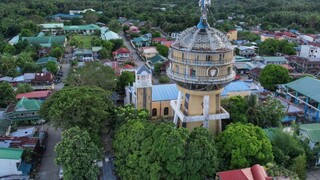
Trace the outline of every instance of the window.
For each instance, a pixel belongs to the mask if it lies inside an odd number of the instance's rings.
[[[192,69],[190,69],[190,75],[191,77],[195,77],[196,75],[196,70]]]
[[[152,116],[157,116],[157,110],[158,109],[154,108],[152,110]]]
[[[168,115],[169,113],[169,109],[170,108],[166,107],[164,109],[164,115]]]
[[[175,69],[176,73],[179,73],[179,66],[177,65],[176,64]]]
[[[231,67],[228,67],[228,75],[232,74],[231,73]]]
[[[206,55],[206,61],[211,61],[211,56],[210,55]]]
[[[184,59],[184,53],[182,53],[182,62]]]
[[[20,114],[20,116],[24,116],[24,114]]]
[[[186,128],[186,122],[183,122],[182,125],[183,128]]]

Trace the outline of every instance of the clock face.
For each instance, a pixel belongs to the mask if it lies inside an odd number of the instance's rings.
[[[218,75],[218,69],[215,67],[213,66],[207,69],[207,75],[211,77],[214,77]]]

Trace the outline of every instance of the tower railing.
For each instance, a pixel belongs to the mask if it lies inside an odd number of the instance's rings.
[[[209,60],[211,61],[199,60],[183,59],[179,57],[172,56],[170,57],[169,55],[169,60],[173,61],[174,62],[187,65],[202,66],[223,66],[228,65],[234,62],[234,59],[228,60]]]
[[[236,75],[234,71],[232,71],[230,75],[220,77],[218,76],[214,77],[206,76],[196,76],[175,72],[168,68],[166,71],[167,74],[171,79],[182,82],[190,83],[195,84],[193,83],[204,84],[210,84],[215,83],[213,84],[227,83],[232,81]]]

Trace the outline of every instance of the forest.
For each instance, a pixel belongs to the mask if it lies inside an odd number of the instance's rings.
[[[87,8],[92,8],[103,13],[99,15],[97,21],[108,24],[119,17],[125,17],[129,19],[137,19],[143,21],[147,21],[152,27],[159,27],[167,32],[177,32],[196,24],[199,18],[198,0],[180,0],[128,0],[124,1],[114,0],[56,0],[52,1],[44,0],[1,0],[0,5],[0,32],[1,38],[7,39],[16,35],[24,28],[33,24],[45,23],[47,16],[58,13],[68,13],[69,10],[81,10]],[[236,1],[228,0],[221,1],[216,0],[212,0],[212,4],[209,10],[209,23],[224,31],[230,30],[240,22],[245,22],[247,29],[251,29],[259,25],[265,30],[278,30],[284,28],[291,28],[299,30],[305,33],[316,33],[320,26],[320,2],[307,0],[240,0]],[[223,24],[215,24],[217,20],[225,20]],[[233,17],[233,21],[227,21],[228,17]],[[161,11],[160,8],[167,8]],[[71,22],[76,24],[81,22]]]

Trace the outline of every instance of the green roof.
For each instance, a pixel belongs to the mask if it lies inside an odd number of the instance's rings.
[[[79,30],[100,30],[100,27],[98,25],[92,24],[88,24],[90,25],[79,25],[65,26],[62,28],[66,31]]]
[[[311,124],[301,124],[299,128],[302,130],[306,131],[309,137],[310,141],[315,142],[313,143],[320,142],[320,123],[313,123]]]
[[[308,77],[304,77],[292,82],[285,84],[285,86],[298,92],[303,95],[308,97],[318,102],[320,102],[320,80],[314,78]]]
[[[147,38],[143,37],[137,37],[139,38],[134,38],[132,41],[136,43],[144,42],[148,42],[149,40]]]
[[[272,57],[263,57],[265,61],[270,62],[288,62],[288,60],[284,57],[279,56],[276,56]]]
[[[53,61],[53,62],[57,63],[57,58],[49,56],[50,57],[45,57],[39,58],[36,63],[37,64],[45,64],[49,62],[49,61]]]
[[[22,40],[26,40],[31,44],[41,44],[39,45],[43,44],[47,46],[50,45],[50,47],[52,43],[63,44],[65,43],[66,37],[67,36],[44,36],[40,37],[22,37]]]
[[[21,158],[23,151],[22,149],[12,148],[0,148],[0,159],[13,159],[17,160],[21,159]]]
[[[270,141],[271,140],[272,141],[273,140],[275,135],[275,130],[276,132],[277,128],[266,128],[268,129],[263,129]]]
[[[167,59],[162,56],[158,54],[156,54],[156,55],[150,58],[149,57],[149,61],[150,61],[154,64],[160,61],[163,61]]]
[[[16,105],[15,110],[19,109],[17,108],[22,108],[28,111],[35,111],[33,110],[37,111],[40,110],[41,104],[42,106],[43,101],[39,100],[28,99],[28,98],[23,97]]]

